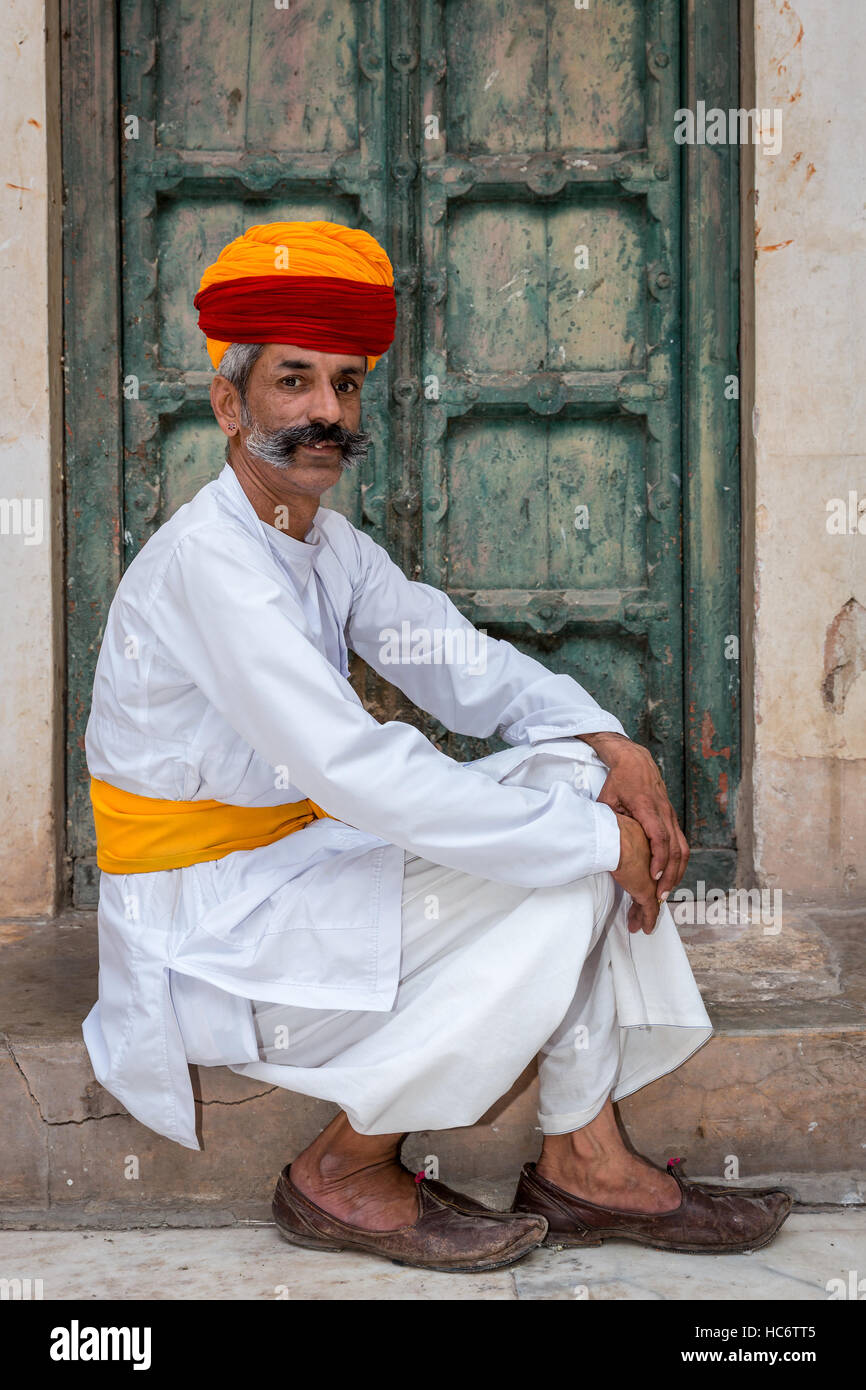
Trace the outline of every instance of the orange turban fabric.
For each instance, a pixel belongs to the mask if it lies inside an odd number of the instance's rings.
[[[369,371],[393,340],[396,315],[392,265],[385,251],[368,232],[325,221],[274,222],[254,226],[230,243],[204,273],[194,303],[199,310],[198,325],[205,334],[208,353],[216,369],[231,342],[280,342],[327,352],[366,356]]]

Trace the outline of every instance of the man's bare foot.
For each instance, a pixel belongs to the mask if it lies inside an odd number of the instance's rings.
[[[394,1230],[415,1223],[419,1215],[419,1197],[413,1175],[404,1169],[399,1162],[399,1151],[404,1135],[363,1136],[353,1131],[343,1112],[292,1162],[290,1175],[293,1183],[304,1195],[331,1215],[367,1230],[376,1231]]]
[[[600,1206],[633,1212],[661,1214],[675,1210],[682,1202],[681,1189],[672,1175],[662,1172],[626,1148],[618,1128],[612,1104],[609,1098],[596,1118],[587,1125],[569,1133],[545,1136],[536,1171],[544,1178],[576,1196]]]
[[[671,1175],[661,1172],[641,1158],[627,1154],[625,1158],[614,1165],[607,1163],[597,1166],[573,1163],[562,1165],[540,1157],[535,1170],[544,1178],[567,1191],[593,1204],[618,1210],[642,1213],[667,1213],[679,1207],[682,1199],[679,1186]]]

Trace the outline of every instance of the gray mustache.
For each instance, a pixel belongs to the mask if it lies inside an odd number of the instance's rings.
[[[341,464],[345,468],[353,468],[366,457],[372,438],[366,431],[351,431],[342,426],[325,427],[314,425],[286,427],[270,431],[264,430],[255,422],[246,439],[246,448],[257,457],[277,468],[289,468],[294,462],[294,451],[299,446],[311,447],[316,444],[333,444],[342,450]]]

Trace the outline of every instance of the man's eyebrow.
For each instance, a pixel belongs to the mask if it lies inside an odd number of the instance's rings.
[[[274,370],[277,371],[288,369],[299,370],[307,370],[312,368],[314,364],[310,361],[298,360],[284,360],[274,365]],[[338,373],[345,374],[349,374],[360,377],[365,376],[365,369],[351,366],[347,366],[337,369]]]

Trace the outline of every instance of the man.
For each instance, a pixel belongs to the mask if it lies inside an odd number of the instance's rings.
[[[253,226],[206,270],[196,302],[213,366],[212,410],[228,441],[226,467],[150,539],[124,575],[108,615],[86,737],[100,866],[100,992],[83,1030],[97,1077],[144,1124],[189,1148],[198,1148],[188,1064],[217,1065],[340,1104],[340,1114],[281,1174],[273,1204],[278,1227],[291,1242],[319,1249],[355,1248],[428,1268],[484,1270],[510,1263],[540,1243],[593,1244],[615,1234],[670,1250],[752,1249],[772,1238],[791,1206],[789,1194],[701,1187],[632,1155],[620,1138],[610,1103],[680,1065],[712,1032],[664,898],[680,879],[689,853],[654,762],[575,681],[474,630],[440,590],[407,579],[382,548],[319,500],[366,451],[360,404],[365,376],[392,341],[396,314],[391,262],[369,234],[324,221]],[[473,1124],[505,1091],[539,1053],[541,1158],[524,1168],[512,1213],[494,1213],[438,1182],[414,1178],[398,1161],[406,1132]],[[510,748],[465,766],[452,761],[409,724],[374,720],[347,681],[349,648],[452,730],[482,738],[498,734]],[[394,632],[409,624],[413,649],[394,651]]]

